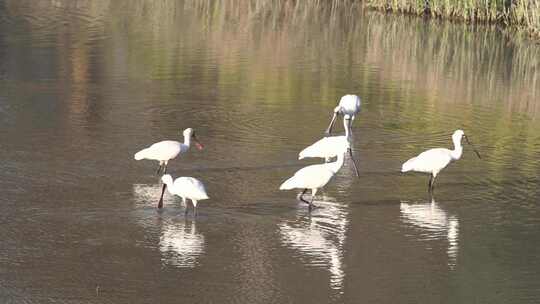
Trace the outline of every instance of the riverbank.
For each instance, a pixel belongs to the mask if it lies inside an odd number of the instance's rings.
[[[505,25],[509,30],[516,30],[521,33],[525,33],[540,40],[540,0],[496,0],[492,1],[470,0],[453,0],[455,1],[444,0],[366,0],[367,7],[379,10],[406,13],[432,17],[464,21],[468,22],[497,23]]]

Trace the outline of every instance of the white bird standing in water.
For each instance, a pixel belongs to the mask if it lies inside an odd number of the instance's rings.
[[[318,189],[324,187],[339,170],[342,166],[344,162],[344,155],[345,151],[343,151],[337,155],[337,161],[328,163],[312,165],[305,167],[299,170],[290,178],[280,185],[280,190],[303,189],[303,192],[298,195],[297,199],[308,204],[310,210],[314,207],[313,202]],[[311,191],[311,201],[303,200],[303,196],[309,188]],[[350,154],[351,149],[348,149]]]
[[[184,141],[183,143],[177,141],[167,140],[156,143],[138,152],[134,156],[135,160],[147,159],[159,161],[159,166],[156,174],[160,174],[161,169],[165,174],[166,172],[167,165],[169,160],[176,158],[179,154],[187,152],[189,150],[191,143],[191,139],[193,139],[198,149],[202,151],[203,147],[202,144],[198,141],[192,128],[188,128],[183,131]]]
[[[317,158],[325,158],[325,162],[329,162],[331,158],[338,156],[339,154],[343,154],[343,152],[348,150],[352,160],[353,160],[355,171],[358,178],[359,174],[352,152],[348,138],[348,136],[330,136],[328,137],[324,137],[318,141],[302,150],[299,154],[299,160],[312,157]]]
[[[344,122],[344,126],[347,137],[351,129],[352,122],[355,118],[356,114],[360,111],[361,103],[360,98],[356,95],[345,95],[341,98],[337,107],[335,107],[333,116],[329,125],[325,133],[330,134],[336,119],[339,114],[343,115]]]
[[[197,204],[199,200],[204,200],[209,198],[207,194],[203,183],[199,180],[195,178],[191,177],[179,177],[173,181],[172,176],[168,174],[164,174],[161,179],[164,184],[162,190],[161,196],[158,204],[158,208],[163,208],[163,195],[167,187],[170,194],[180,196],[183,202],[186,206],[185,213],[187,214],[188,210],[187,199],[191,200],[193,205],[195,216],[197,213]]]
[[[431,193],[433,189],[434,182],[436,177],[442,169],[444,169],[447,165],[453,161],[459,160],[462,156],[463,148],[461,142],[463,136],[467,142],[471,146],[478,157],[482,158],[478,152],[470,142],[468,138],[462,130],[456,130],[451,137],[454,144],[454,150],[450,150],[445,148],[437,148],[428,150],[415,157],[410,159],[403,164],[401,172],[416,171],[414,172],[430,173],[431,175],[428,186],[428,191]]]

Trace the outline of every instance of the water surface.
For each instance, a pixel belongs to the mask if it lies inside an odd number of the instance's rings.
[[[540,297],[539,263],[540,185],[540,47],[503,35],[496,29],[366,12],[356,4],[295,4],[283,1],[148,1],[48,1],[7,1],[0,3],[0,190],[0,300],[4,303],[333,303],[535,303]],[[353,126],[355,149],[361,177],[356,179],[350,161],[315,200],[320,207],[312,212],[295,200],[296,191],[278,191],[279,184],[302,166],[323,160],[296,161],[298,151],[321,137],[339,97],[350,92],[362,96],[363,107]],[[192,176],[203,180],[212,199],[200,202],[198,217],[185,216],[181,200],[167,195],[164,210],[156,210],[160,189],[155,162],[133,160],[133,153],[157,140],[178,138],[186,127],[194,127],[206,148],[203,152],[193,151],[169,164],[169,172],[175,176]],[[401,163],[426,148],[451,146],[450,135],[456,128],[463,128],[484,156],[480,162],[467,146],[463,158],[439,175],[434,198],[427,197],[427,176],[399,174]]]

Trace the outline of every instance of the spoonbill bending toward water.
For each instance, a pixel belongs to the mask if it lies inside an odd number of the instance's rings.
[[[187,152],[190,149],[191,139],[193,139],[198,149],[202,151],[203,147],[202,144],[198,141],[192,128],[188,128],[183,131],[184,141],[183,143],[176,141],[168,140],[162,141],[155,143],[149,147],[142,150],[138,152],[134,155],[135,160],[139,160],[146,159],[155,160],[159,161],[159,166],[156,174],[159,174],[162,169],[165,174],[167,166],[169,160],[176,158],[179,154]]]
[[[329,162],[331,158],[335,157],[347,150],[348,150],[353,161],[355,170],[357,177],[359,177],[359,173],[352,152],[349,141],[348,136],[330,136],[328,137],[324,137],[318,141],[311,145],[307,147],[299,153],[299,160],[306,158],[311,157],[325,158],[326,162]]]
[[[439,172],[452,162],[460,159],[462,155],[463,149],[461,142],[463,136],[467,142],[472,147],[478,158],[482,158],[477,150],[476,150],[462,130],[456,130],[451,137],[454,144],[454,150],[450,150],[445,148],[436,148],[428,150],[406,161],[402,166],[401,172],[415,171],[416,172],[431,173],[431,175],[428,186],[428,192],[432,192],[435,179]]]
[[[335,107],[333,116],[329,125],[325,133],[330,134],[336,119],[339,114],[343,114],[344,126],[347,136],[351,130],[352,120],[354,120],[356,115],[360,110],[361,102],[360,98],[356,95],[345,95],[341,98],[337,107]]]
[[[337,161],[328,163],[312,165],[305,167],[299,170],[290,178],[280,185],[280,190],[289,190],[297,188],[304,190],[296,198],[308,204],[310,210],[314,207],[313,202],[318,189],[324,187],[339,170],[342,166],[344,162],[344,152],[337,154]],[[303,196],[309,188],[311,191],[311,201],[304,200]],[[348,148],[350,154],[352,155],[351,150]]]
[[[188,210],[187,199],[191,199],[193,206],[195,216],[197,213],[197,204],[199,200],[204,200],[209,198],[207,194],[203,183],[199,180],[195,178],[191,177],[180,177],[173,181],[172,176],[168,174],[164,174],[161,179],[164,184],[162,190],[161,196],[158,204],[158,208],[163,208],[163,196],[166,188],[168,187],[168,191],[173,195],[181,196],[183,202],[186,206],[185,213],[187,214]]]

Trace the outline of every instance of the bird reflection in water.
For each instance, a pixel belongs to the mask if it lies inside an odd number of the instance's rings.
[[[183,212],[162,213],[156,225],[155,216],[148,216],[147,211],[143,211],[138,215],[140,224],[149,228],[149,233],[153,233],[154,228],[159,227],[159,243],[158,245],[161,256],[161,260],[163,264],[176,267],[191,268],[197,266],[199,257],[204,254],[205,246],[205,239],[202,233],[197,232],[195,219],[190,220],[182,216]],[[161,189],[160,184],[133,184],[133,193],[136,203],[148,211],[151,210],[153,215],[155,215],[155,199],[160,197]],[[164,198],[165,204],[170,205],[169,209],[174,210],[174,206],[179,206],[180,202],[173,197],[169,196]]]
[[[457,264],[457,256],[459,248],[459,222],[457,217],[448,215],[447,212],[440,208],[432,196],[431,198],[431,203],[411,203],[401,202],[400,206],[401,218],[403,222],[419,227],[425,230],[428,234],[424,235],[427,240],[447,238],[448,244],[447,253],[448,257],[448,266],[453,270]]]
[[[324,196],[319,204],[321,208],[316,209],[308,216],[304,211],[299,209],[295,219],[280,224],[279,229],[282,242],[289,247],[299,251],[302,255],[301,259],[310,266],[327,268],[330,273],[330,287],[341,292],[343,288],[343,283],[345,275],[343,267],[343,250],[348,220],[347,221],[348,207],[334,202],[329,202],[329,197]]]
[[[181,220],[175,221],[163,222],[162,229],[162,233],[160,237],[159,246],[161,254],[161,259],[163,264],[184,268],[185,267],[190,268],[195,267],[198,263],[198,259],[204,252],[205,241],[204,236],[196,230],[196,220]]]

